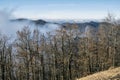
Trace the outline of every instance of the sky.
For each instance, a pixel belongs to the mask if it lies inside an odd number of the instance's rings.
[[[120,17],[120,0],[0,0],[0,10],[11,10],[12,14],[17,18],[22,18],[39,19],[102,19],[107,16],[107,15],[109,12],[116,16],[116,17]]]

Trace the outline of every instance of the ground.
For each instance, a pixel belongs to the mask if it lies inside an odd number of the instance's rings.
[[[120,67],[112,69],[111,69],[104,71],[99,72],[92,75],[90,75],[76,80],[120,80]]]

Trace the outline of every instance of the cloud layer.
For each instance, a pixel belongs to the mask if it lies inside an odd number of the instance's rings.
[[[22,28],[26,26],[30,27],[31,30],[35,30],[33,29],[37,28],[41,31],[39,32],[46,34],[46,32],[51,32],[55,30],[60,28],[60,26],[56,24],[48,23],[44,25],[36,25],[28,20],[22,21],[11,21],[11,19],[14,19],[14,16],[13,16],[11,11],[9,11],[1,10],[0,13],[0,31],[3,35],[4,34],[15,36],[15,35],[17,31],[22,29]]]

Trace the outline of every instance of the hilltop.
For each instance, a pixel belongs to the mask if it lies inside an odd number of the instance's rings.
[[[92,75],[89,75],[89,76],[78,79],[76,80],[120,80],[120,67],[112,69],[111,69],[104,71],[99,72]]]

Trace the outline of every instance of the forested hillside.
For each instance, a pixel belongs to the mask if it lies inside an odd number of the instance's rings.
[[[108,20],[107,19],[108,22],[103,23],[99,25],[98,30],[96,33],[93,29],[87,30],[89,31],[84,34],[88,36],[85,36],[81,37],[81,32],[79,31],[79,27],[75,25],[69,25],[70,28],[66,30],[64,28],[56,30],[54,33],[49,32],[45,35],[38,30],[39,29],[31,30],[30,31],[29,27],[25,27],[21,30],[17,31],[15,40],[14,41],[11,37],[1,34],[0,37],[0,80],[73,80],[101,71],[109,69],[111,67],[116,67],[120,66],[120,24],[116,22],[112,22]]]

